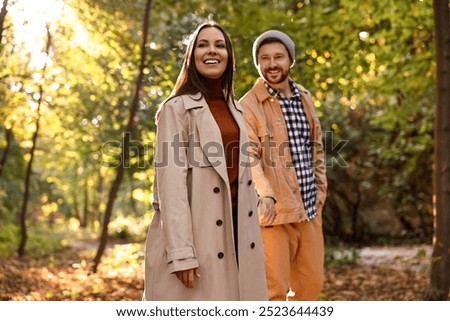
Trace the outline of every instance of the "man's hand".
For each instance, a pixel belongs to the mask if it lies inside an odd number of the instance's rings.
[[[274,221],[276,216],[275,206],[275,202],[273,198],[271,197],[263,197],[260,201],[259,205],[258,206],[258,210],[259,220],[261,225],[269,225],[273,224]]]
[[[190,269],[181,271],[176,271],[175,273],[178,278],[186,287],[190,288],[194,288],[194,281],[195,277],[200,278],[199,268],[192,268],[194,269]]]

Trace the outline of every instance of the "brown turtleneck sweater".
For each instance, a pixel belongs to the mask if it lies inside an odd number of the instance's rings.
[[[233,222],[236,250],[237,252],[237,215],[238,193],[239,154],[240,129],[229,108],[224,99],[221,88],[221,79],[208,79],[206,84],[207,94],[206,100],[212,114],[221,132],[222,141],[224,148],[226,163],[231,194],[233,217]]]

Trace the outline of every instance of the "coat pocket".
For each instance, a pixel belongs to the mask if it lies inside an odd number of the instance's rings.
[[[202,148],[198,145],[199,146],[195,146],[188,148],[187,152],[187,156],[188,164],[189,168],[200,167],[211,167],[212,165],[205,154]]]

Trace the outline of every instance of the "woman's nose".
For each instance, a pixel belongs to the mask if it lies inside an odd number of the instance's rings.
[[[208,53],[211,54],[216,54],[217,52],[217,51],[214,45],[210,45],[212,46],[209,46],[209,50]]]

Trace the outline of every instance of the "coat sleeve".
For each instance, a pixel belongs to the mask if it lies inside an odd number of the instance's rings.
[[[265,161],[263,155],[262,156],[263,150],[262,145],[263,143],[258,135],[258,121],[251,109],[252,107],[250,102],[246,99],[242,99],[240,103],[244,110],[243,114],[248,134],[249,146],[248,150],[250,159],[250,164],[256,190],[259,197],[271,197],[276,201],[275,194],[271,186],[269,181],[264,174],[264,171],[262,167],[261,162]]]
[[[155,165],[158,205],[160,211],[164,238],[166,250],[166,257],[170,272],[174,272],[194,268],[199,266],[195,253],[191,214],[188,197],[187,178],[188,165],[187,156],[187,113],[180,98],[174,98],[161,107],[158,113],[155,158]]]

